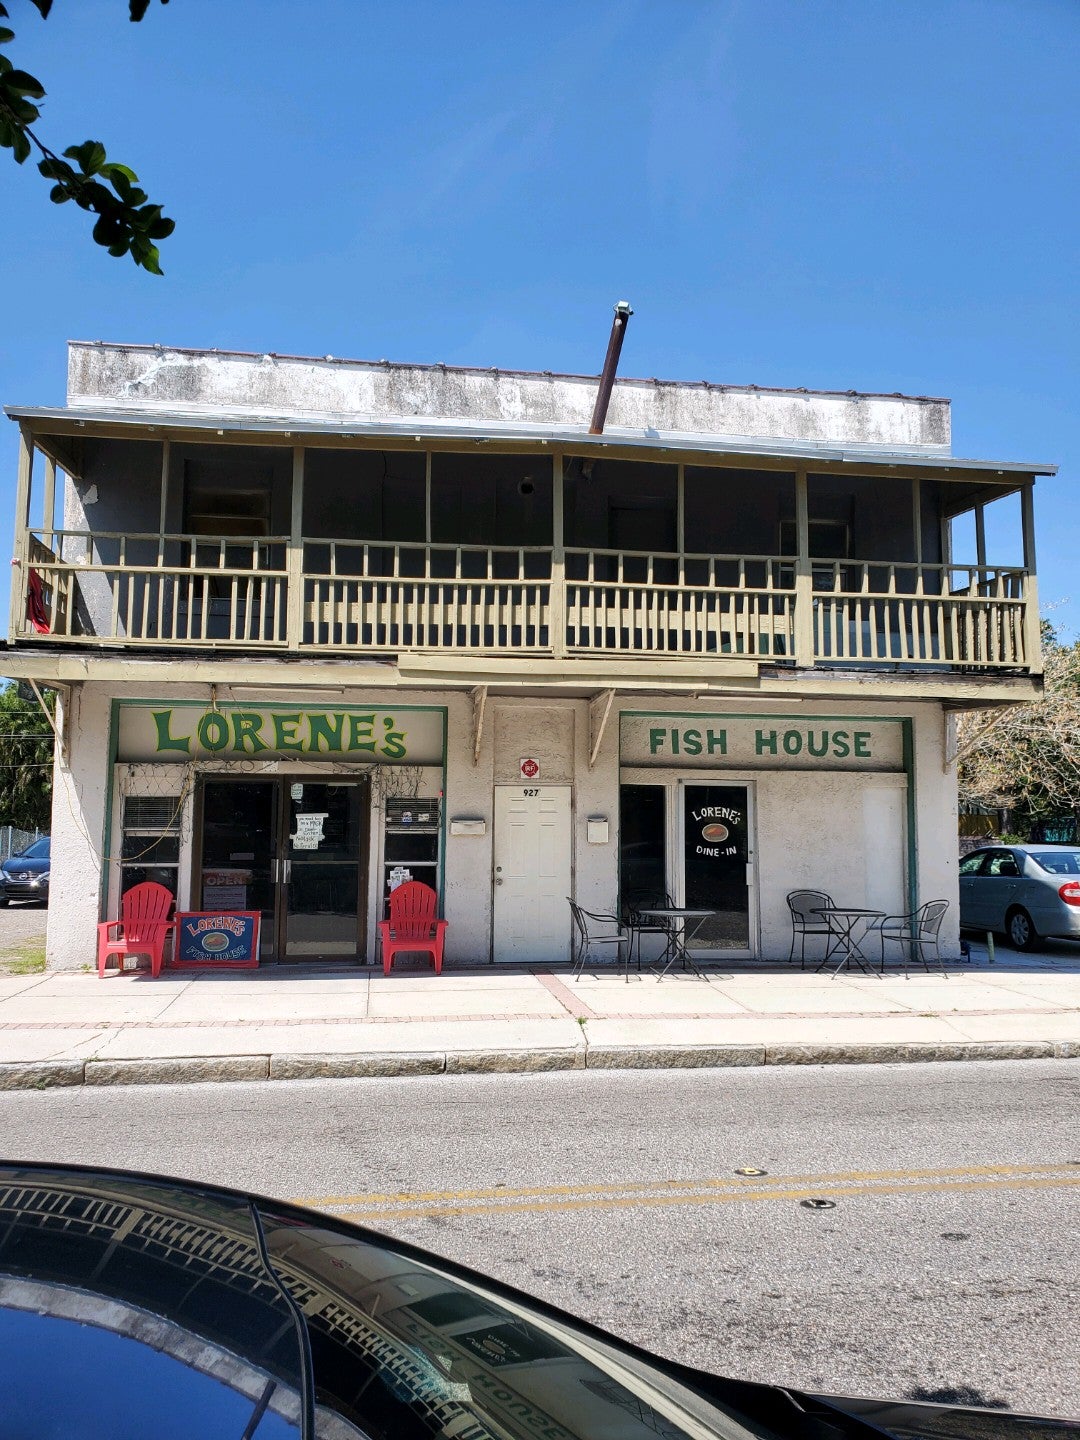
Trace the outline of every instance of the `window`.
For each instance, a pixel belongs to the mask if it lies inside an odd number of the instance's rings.
[[[973,876],[981,872],[986,853],[982,851],[977,851],[967,856],[960,864],[958,873],[962,876]]]
[[[121,895],[143,881],[153,881],[167,887],[175,898],[178,892],[179,836],[182,795],[168,796],[125,796],[123,803],[123,832],[121,848]]]
[[[668,889],[666,843],[666,791],[663,785],[625,785],[620,786],[620,888],[623,904],[666,903]]]
[[[1021,873],[1018,863],[1012,852],[1005,851],[991,853],[987,866],[986,875],[997,877],[1018,877]]]
[[[1066,875],[1075,875],[1080,874],[1080,851],[1071,850],[1032,853],[1030,857],[1039,867],[1051,874]]]

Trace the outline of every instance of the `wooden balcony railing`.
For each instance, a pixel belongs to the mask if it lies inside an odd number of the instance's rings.
[[[791,565],[773,557],[673,555],[571,549],[566,552],[566,628],[568,648],[573,651],[659,653],[678,655],[733,654],[790,660],[794,653],[794,586],[782,583],[781,572]]]
[[[303,645],[323,649],[350,649],[551,652],[551,548],[547,547],[489,547],[473,545],[398,544],[340,541],[305,542]]]
[[[1025,573],[1022,569],[970,566],[941,566],[832,560],[814,562],[814,650],[817,661],[1025,668],[1028,664],[1025,635]]]
[[[160,646],[195,643],[236,648],[286,646],[286,571],[281,567],[286,542],[279,537],[217,537],[52,531],[31,533],[28,562],[41,581],[43,594],[53,597],[49,615],[51,635],[58,639]]]
[[[1029,669],[1033,663],[1027,573],[1016,568],[816,559],[800,575],[791,557],[651,553],[594,549],[309,540],[291,555],[286,538],[33,531],[24,536],[20,560],[35,577],[49,629],[40,635],[24,613],[16,622],[14,640],[161,647],[195,644],[231,649],[350,653],[418,651],[474,654],[736,656],[773,664],[1000,669]]]

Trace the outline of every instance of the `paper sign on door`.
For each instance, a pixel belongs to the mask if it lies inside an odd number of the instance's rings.
[[[308,850],[317,849],[324,838],[323,826],[329,812],[310,812],[296,815],[296,832],[292,839],[293,849]]]

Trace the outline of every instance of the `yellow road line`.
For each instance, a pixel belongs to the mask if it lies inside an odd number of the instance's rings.
[[[668,1179],[652,1181],[596,1182],[588,1185],[521,1187],[491,1187],[483,1189],[418,1192],[374,1192],[352,1195],[333,1195],[295,1199],[292,1203],[324,1209],[342,1206],[385,1204],[416,1204],[494,1199],[506,1201],[520,1198],[594,1196],[599,1193],[662,1192],[719,1187],[737,1187],[740,1192],[760,1187],[760,1178],[733,1176],[698,1179]],[[957,1177],[1026,1175],[1054,1172],[1065,1168],[1063,1163],[979,1166],[942,1169],[906,1169],[769,1176],[769,1185],[808,1184],[827,1184],[892,1180],[952,1179]]]
[[[985,1178],[980,1180],[922,1182],[858,1187],[845,1186],[820,1186],[792,1189],[680,1192],[670,1194],[600,1195],[573,1198],[553,1195],[544,1199],[510,1201],[505,1203],[461,1205],[443,1204],[415,1207],[369,1209],[342,1207],[340,1211],[351,1220],[373,1224],[426,1218],[514,1213],[540,1213],[554,1211],[602,1210],[783,1200],[836,1196],[857,1199],[896,1194],[930,1194],[944,1190],[959,1192],[1050,1188],[1080,1184],[1080,1175]]]

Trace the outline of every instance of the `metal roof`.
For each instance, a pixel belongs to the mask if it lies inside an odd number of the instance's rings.
[[[533,443],[576,452],[616,447],[661,453],[665,451],[815,461],[1038,475],[1057,474],[1057,466],[1048,463],[966,459],[936,450],[868,445],[856,446],[744,436],[723,436],[614,427],[595,437],[578,425],[542,425],[490,420],[475,423],[427,417],[378,418],[305,415],[282,416],[233,412],[153,409],[7,406],[4,412],[13,420],[56,421],[79,427],[120,426],[143,429],[184,429],[228,433],[348,438],[379,437],[425,440],[473,440],[479,443]]]

